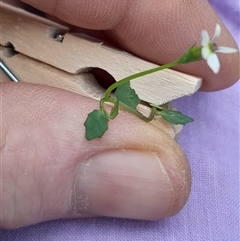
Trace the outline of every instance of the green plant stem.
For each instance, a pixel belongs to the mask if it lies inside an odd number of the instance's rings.
[[[143,76],[159,71],[167,68],[171,68],[180,64],[181,62],[182,61],[178,60],[173,62],[160,66],[144,71],[134,74],[120,80],[121,81],[116,82],[109,87],[106,91],[104,96],[104,100],[108,101],[110,97],[111,92],[119,86],[127,82],[140,77]]]
[[[155,107],[153,107],[151,108],[151,112],[149,116],[147,117],[142,114],[135,109],[133,109],[130,107],[126,105],[120,101],[119,102],[119,106],[128,112],[138,117],[144,121],[147,122],[149,122],[153,120],[156,114],[156,110],[157,111]],[[108,102],[113,103],[115,106],[116,100],[117,99],[110,97],[109,98],[107,101]],[[103,107],[104,101],[104,99],[102,99],[103,101],[99,102],[101,103],[100,108],[101,110],[105,109]],[[111,118],[112,117],[108,115],[110,114],[106,115],[112,119],[114,118]]]

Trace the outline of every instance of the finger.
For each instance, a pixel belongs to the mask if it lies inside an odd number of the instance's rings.
[[[103,138],[88,142],[85,138],[84,122],[88,113],[99,106],[96,101],[59,89],[39,85],[2,83],[1,87],[2,97],[2,113],[3,123],[1,139],[2,173],[1,184],[3,188],[3,193],[1,203],[3,212],[1,216],[1,228],[15,228],[47,220],[62,218],[71,218],[91,216],[105,216],[152,220],[159,220],[170,216],[178,212],[186,202],[190,191],[190,171],[186,157],[175,141],[162,131],[122,111],[120,113],[116,120],[109,122],[109,129]]]
[[[106,0],[102,1],[86,0],[64,1],[44,0],[40,1],[34,0],[23,0],[28,3],[40,9],[56,16],[63,20],[80,27],[99,30],[107,30],[108,35],[123,48],[141,57],[157,63],[162,64],[173,61],[181,57],[184,52],[195,43],[199,41],[201,29],[207,29],[212,35],[217,22],[221,24],[222,30],[222,34],[220,38],[219,45],[237,47],[232,37],[212,8],[206,1],[179,0],[181,1],[169,0],[162,1],[156,0],[143,1],[115,0]],[[239,78],[239,53],[235,54],[227,55],[220,55],[221,69],[219,73],[215,76],[204,61],[179,66],[175,69],[194,75],[203,77],[203,83],[202,90],[211,91],[227,88],[236,82]]]

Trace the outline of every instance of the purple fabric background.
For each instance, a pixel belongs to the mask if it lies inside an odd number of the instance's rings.
[[[195,122],[186,126],[180,138],[179,142],[189,159],[192,171],[193,182],[191,195],[189,200],[185,207],[178,215],[161,222],[151,222],[106,218],[82,220],[60,220],[43,223],[29,227],[11,231],[0,230],[0,240],[5,241],[12,241],[16,240],[21,241],[42,240],[57,241],[87,240],[107,241],[117,240],[152,241],[156,240],[163,241],[236,241],[240,240],[239,235],[239,150],[240,142],[239,135],[240,131],[239,124],[239,107],[240,101],[239,96],[240,84],[238,83],[228,89],[223,91],[212,93],[198,93],[191,97],[186,97],[174,102],[178,109],[191,116],[195,119]],[[240,4],[239,0],[230,0],[226,1],[218,0],[210,0],[211,3],[225,23],[240,46]]]

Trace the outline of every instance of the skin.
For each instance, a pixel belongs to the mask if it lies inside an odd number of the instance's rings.
[[[2,129],[0,150],[1,156],[1,195],[0,204],[2,208],[0,218],[0,227],[5,228],[16,228],[52,219],[73,217],[78,218],[106,215],[119,217],[136,218],[135,214],[127,215],[123,208],[116,211],[117,207],[113,193],[120,187],[114,184],[118,176],[112,175],[109,181],[113,180],[111,189],[104,189],[102,195],[106,199],[104,203],[112,204],[100,207],[103,212],[96,211],[76,212],[69,203],[76,179],[76,172],[80,165],[90,164],[84,160],[95,154],[118,150],[133,150],[138,153],[149,151],[156,154],[161,162],[161,171],[168,178],[164,185],[161,180],[153,188],[165,187],[164,192],[171,193],[171,208],[166,211],[161,204],[167,201],[163,199],[158,203],[146,196],[146,212],[137,218],[141,219],[158,220],[172,215],[181,210],[187,200],[191,187],[190,171],[186,157],[176,143],[162,131],[137,119],[125,112],[121,112],[118,118],[110,124],[109,130],[103,138],[88,143],[84,137],[84,122],[88,113],[99,105],[96,101],[62,90],[49,87],[21,83],[17,85],[8,82],[1,84],[2,110]],[[219,42],[220,46],[237,47],[230,34],[207,1],[167,0],[132,1],[126,0],[103,0],[99,1],[87,0],[58,1],[54,0],[30,0],[25,2],[43,11],[77,27],[95,30],[102,30],[102,33],[122,48],[152,62],[161,64],[178,59],[186,49],[198,40],[201,29],[206,29],[209,33],[213,33],[217,22],[221,24],[222,32]],[[239,53],[232,55],[221,55],[220,59],[222,67],[218,75],[213,74],[204,61],[177,67],[180,71],[195,75],[202,76],[204,80],[202,91],[214,91],[229,87],[239,79]],[[129,187],[135,179],[131,179],[138,164],[133,164],[132,171],[129,175]],[[122,167],[125,173],[130,165],[127,160]],[[128,202],[134,198],[130,194]],[[147,164],[143,161],[143,170]],[[108,213],[108,208],[114,211]]]

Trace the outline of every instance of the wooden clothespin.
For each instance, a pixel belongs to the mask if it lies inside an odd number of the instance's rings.
[[[93,76],[89,71],[94,68],[98,68],[104,70],[117,81],[127,76],[150,68],[157,67],[157,65],[115,48],[99,40],[87,35],[81,34],[77,35],[69,32],[69,28],[26,11],[18,6],[3,2],[0,5],[1,16],[0,20],[1,46],[0,48],[2,59],[18,78],[21,82],[26,82],[47,85],[65,89],[91,98],[99,100],[102,96],[104,91]],[[169,69],[167,69],[132,81],[131,85],[135,90],[141,100],[159,105],[165,103],[183,96],[190,95],[197,91],[200,87],[202,82],[201,78],[188,75]],[[165,130],[174,139],[181,129],[181,126],[175,126],[168,123],[160,117],[155,119],[152,123],[160,128]],[[141,104],[139,107],[146,115],[149,113],[149,108]]]

